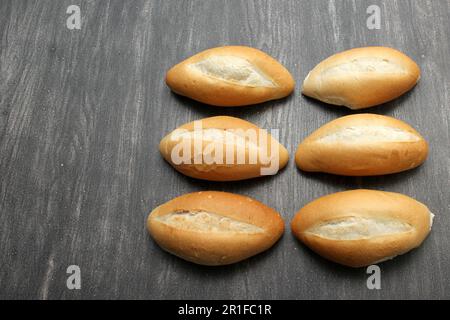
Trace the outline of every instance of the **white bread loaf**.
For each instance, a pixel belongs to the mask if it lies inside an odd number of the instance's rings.
[[[185,60],[171,68],[166,74],[166,84],[176,93],[210,105],[223,106],[241,106],[259,103],[284,97],[290,94],[294,89],[295,83],[290,73],[277,61],[265,53],[257,49],[243,46],[225,46],[205,50]]]
[[[240,180],[275,174],[288,163],[289,155],[286,149],[266,131],[251,123],[241,119],[227,116],[218,116],[199,120],[185,124],[173,131],[161,140],[159,149],[163,157],[178,171],[190,177],[214,181],[231,181]],[[196,129],[196,124],[201,125],[201,129]],[[187,146],[184,150],[179,151],[183,145]],[[184,154],[185,150],[189,155]],[[186,151],[187,147],[191,150]],[[175,158],[183,158],[182,160]]]
[[[420,134],[410,126],[404,122],[391,117],[373,114],[357,114],[339,118],[326,124],[315,131],[299,144],[295,157],[296,164],[301,170],[313,172],[317,171],[350,176],[369,176],[396,173],[416,167],[424,162],[428,154],[428,144]]]
[[[250,257],[268,249],[280,238],[284,231],[284,222],[276,211],[257,201],[248,197],[230,193],[210,191],[205,191],[182,195],[154,209],[150,214],[147,221],[147,228],[154,240],[165,250],[181,258],[198,264],[215,266],[234,263]]]
[[[420,80],[420,70],[416,63],[406,55],[399,51],[388,47],[364,47],[349,50],[335,54],[324,60],[311,70],[303,82],[302,94],[330,104],[347,106],[352,109],[361,109],[381,104],[394,99],[411,89]]]
[[[309,203],[300,210],[291,222],[292,231],[297,238],[314,251],[325,258],[344,265],[354,267],[360,267],[378,263],[409,251],[422,243],[431,230],[433,215],[425,205],[407,196],[397,193],[361,189],[335,193],[317,199]]]

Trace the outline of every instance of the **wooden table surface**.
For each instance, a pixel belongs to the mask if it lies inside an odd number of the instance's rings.
[[[450,2],[446,0],[384,1],[118,1],[35,1],[1,0],[0,10],[0,298],[27,299],[175,299],[234,298],[238,299],[393,298],[450,298],[450,187],[449,111],[450,65],[449,58]],[[184,193],[200,190],[221,190],[248,195],[278,210],[288,224],[296,211],[308,202],[325,194],[355,188],[367,188],[400,192],[426,203],[436,215],[433,231],[420,248],[381,265],[381,290],[368,290],[366,270],[345,268],[322,259],[295,240],[287,227],[284,236],[272,250],[234,265],[216,268],[197,266],[163,252],[150,238],[145,229],[145,220],[152,208]],[[334,107],[302,97],[299,87],[307,73],[317,62],[338,51],[368,45],[392,46],[408,54],[421,66],[422,77],[417,87],[399,99],[364,111],[393,116],[412,124],[430,142],[430,156],[424,165],[411,171],[387,176],[355,178],[320,174],[306,174],[297,170],[292,157],[298,143],[312,131],[330,120],[353,112],[343,107]],[[290,151],[291,159],[286,169],[277,175],[240,182],[218,183],[190,179],[178,173],[163,160],[158,151],[159,140],[167,133],[183,123],[212,115],[230,115],[240,117],[267,129],[280,128],[280,141]],[[247,45],[261,49],[276,58],[290,70],[297,82],[295,93],[288,98],[255,106],[226,109],[204,105],[172,94],[164,82],[165,72],[174,64],[206,48],[231,44]],[[368,30],[366,7],[375,3],[381,8],[381,30]],[[66,7],[76,3],[81,9],[81,30],[68,30]],[[68,290],[66,268],[75,264],[81,269],[81,290]]]

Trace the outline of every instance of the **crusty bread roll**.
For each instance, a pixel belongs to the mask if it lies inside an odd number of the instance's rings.
[[[304,80],[302,94],[330,104],[347,106],[352,109],[361,109],[384,103],[398,97],[412,88],[420,78],[420,69],[413,60],[398,50],[385,47],[366,47],[353,49],[336,54],[324,60],[311,70]]]
[[[240,180],[275,174],[288,163],[289,155],[286,149],[266,131],[251,123],[241,119],[227,116],[218,116],[199,120],[182,125],[161,140],[159,148],[162,155],[176,170],[190,177],[214,181],[231,181]]]
[[[322,197],[311,202],[301,209],[292,220],[291,227],[295,236],[307,246],[325,258],[350,267],[360,267],[378,263],[393,258],[419,246],[427,236],[431,229],[433,215],[425,205],[407,196],[396,193],[360,189],[335,193]]]
[[[224,46],[203,51],[185,60],[171,68],[166,74],[166,84],[176,93],[210,105],[223,106],[241,106],[259,103],[284,97],[288,95],[293,91],[295,83],[291,75],[279,62],[260,50],[243,46]]]
[[[284,222],[276,211],[257,201],[248,197],[230,193],[210,191],[186,194],[176,198],[158,207],[151,212],[147,221],[147,228],[154,240],[165,250],[181,258],[198,264],[215,266],[234,263],[250,257],[268,249],[280,238],[284,231]]]
[[[372,114],[357,114],[339,118],[328,123],[315,131],[302,142],[298,146],[295,157],[296,165],[304,171],[317,171],[350,176],[367,176],[387,174],[399,172],[417,167],[425,161],[428,153],[428,144],[419,133],[406,123],[391,117]]]

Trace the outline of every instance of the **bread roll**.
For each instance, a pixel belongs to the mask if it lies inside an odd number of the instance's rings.
[[[257,201],[248,197],[230,193],[210,191],[186,194],[176,198],[158,207],[151,212],[147,221],[147,228],[153,239],[165,250],[181,258],[198,264],[215,266],[234,263],[245,259],[268,249],[280,238],[284,231],[284,222],[276,211]]]
[[[394,99],[411,89],[420,80],[420,69],[413,60],[398,50],[385,47],[366,47],[353,49],[336,54],[320,62],[307,76],[304,80],[302,94],[330,104],[347,106],[351,109],[361,109],[381,104]]]
[[[203,51],[185,60],[171,68],[166,74],[166,83],[174,92],[204,103],[217,106],[241,106],[259,103],[284,97],[288,95],[293,91],[295,83],[291,75],[279,62],[260,50],[243,46],[224,46]]]
[[[405,122],[386,116],[371,114],[357,114],[339,118],[326,124],[314,132],[298,145],[295,157],[296,165],[304,171],[317,171],[350,176],[367,176],[389,174],[404,171],[418,166],[424,162],[428,153],[428,144],[421,135]]]
[[[293,234],[307,246],[325,258],[350,267],[360,267],[378,263],[393,258],[419,246],[427,236],[431,229],[433,215],[425,205],[407,196],[396,193],[361,189],[357,190],[334,193],[315,200],[309,203],[298,212],[292,221],[291,226]]]
[[[274,175],[287,164],[289,155],[286,149],[266,131],[249,122],[237,118],[225,116],[217,116],[188,123],[181,126],[162,139],[159,148],[162,155],[176,170],[190,177],[214,181],[228,181],[248,179],[265,175]]]

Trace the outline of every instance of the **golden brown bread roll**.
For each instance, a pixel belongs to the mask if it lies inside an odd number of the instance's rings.
[[[205,191],[182,195],[154,209],[150,214],[147,221],[147,228],[153,239],[165,250],[181,258],[198,264],[215,266],[234,263],[250,257],[268,249],[280,238],[284,231],[284,222],[276,211],[257,201],[248,197],[230,193],[210,191]]]
[[[357,114],[339,118],[326,124],[315,131],[299,144],[296,152],[295,159],[297,166],[304,171],[317,171],[350,176],[367,176],[387,174],[399,172],[417,167],[424,162],[428,154],[428,144],[419,133],[406,123],[391,117],[372,114]]]
[[[291,226],[293,234],[307,246],[323,257],[346,266],[359,267],[375,264],[405,253],[419,246],[431,231],[432,220],[434,216],[425,205],[407,196],[396,193],[361,189],[335,193],[317,199],[309,203],[298,212],[292,221]]]
[[[162,155],[177,171],[194,178],[216,181],[229,181],[240,180],[275,174],[288,163],[289,155],[287,150],[266,131],[247,121],[232,117],[224,116],[218,116],[203,119],[185,124],[173,131],[161,140],[159,148]]]
[[[330,104],[347,106],[351,109],[361,109],[381,104],[394,99],[411,89],[420,80],[420,70],[416,63],[406,55],[399,51],[388,47],[364,47],[349,50],[335,54],[324,60],[311,70],[303,82],[302,94]]]
[[[171,68],[166,74],[166,84],[176,93],[210,105],[223,106],[241,106],[259,103],[284,97],[288,95],[293,91],[295,83],[290,73],[277,61],[265,53],[257,49],[243,46],[225,46],[205,50],[185,60]]]

